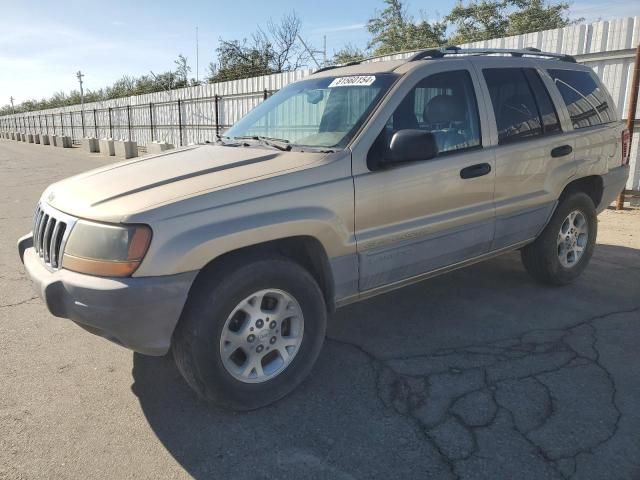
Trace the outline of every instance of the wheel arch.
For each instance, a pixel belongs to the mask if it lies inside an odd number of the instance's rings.
[[[267,255],[278,254],[297,263],[308,271],[318,284],[323,294],[327,309],[331,312],[335,310],[335,289],[332,271],[328,255],[322,243],[317,238],[307,235],[296,235],[241,247],[222,254],[212,259],[199,271],[190,289],[190,293],[199,287],[203,278],[222,270],[263,258]]]
[[[578,192],[582,192],[588,195],[592,200],[597,210],[602,200],[604,188],[604,183],[602,177],[599,175],[591,175],[572,180],[565,186],[560,195],[559,200],[561,201],[572,193]]]

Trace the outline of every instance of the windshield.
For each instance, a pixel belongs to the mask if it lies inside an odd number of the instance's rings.
[[[392,74],[325,77],[297,82],[282,89],[257,107],[227,131],[223,137],[233,140],[245,138],[258,138],[282,141],[292,145],[327,148],[342,148],[348,143],[398,76]]]

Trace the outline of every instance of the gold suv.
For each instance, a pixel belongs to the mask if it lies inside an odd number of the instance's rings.
[[[32,232],[18,241],[19,252],[28,273],[52,314],[69,319],[91,332],[147,355],[162,355],[171,350],[184,379],[204,398],[231,409],[254,409],[285,396],[309,374],[324,341],[327,311],[518,248],[525,267],[537,281],[559,285],[573,281],[586,268],[595,247],[598,215],[624,187],[629,173],[629,136],[620,121],[613,100],[593,71],[569,57],[531,50],[463,50],[452,48],[423,51],[406,60],[365,62],[321,70],[301,81],[288,85],[244,117],[214,143],[112,165],[67,179],[46,188],[37,207]]]

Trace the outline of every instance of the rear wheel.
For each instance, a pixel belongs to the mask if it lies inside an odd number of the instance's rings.
[[[303,267],[285,258],[275,257],[242,263],[233,262],[220,271],[201,279],[191,295],[174,336],[172,348],[177,367],[191,387],[203,398],[221,406],[237,410],[250,410],[272,403],[292,391],[309,373],[317,358],[324,340],[326,324],[326,309],[322,293],[314,279]]]
[[[597,234],[597,215],[592,199],[583,192],[575,192],[569,194],[562,199],[549,223],[538,238],[532,243],[522,249],[522,261],[528,272],[537,280],[543,283],[554,285],[564,285],[569,283],[579,276],[586,267],[593,253]]]

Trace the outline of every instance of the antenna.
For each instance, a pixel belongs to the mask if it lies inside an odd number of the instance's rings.
[[[199,41],[198,30],[198,26],[196,25],[196,76],[196,81],[199,85]]]

